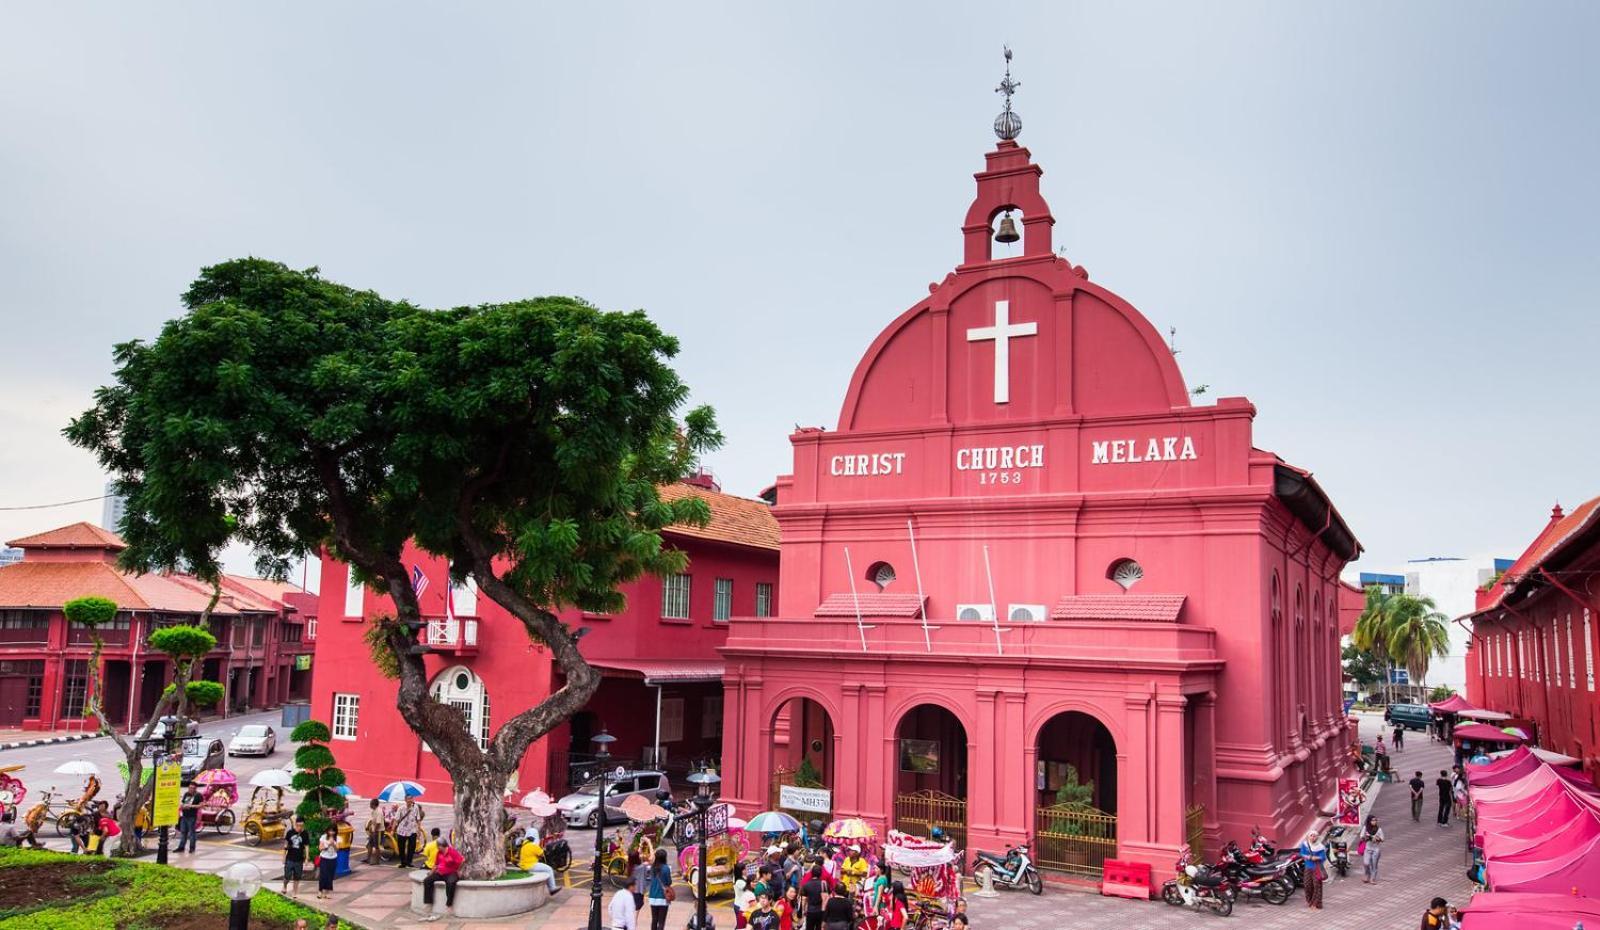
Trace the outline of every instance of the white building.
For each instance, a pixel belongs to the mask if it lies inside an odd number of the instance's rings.
[[[112,482],[108,480],[105,486],[105,497],[103,503],[102,519],[100,526],[113,532],[120,532],[119,527],[126,510],[126,499],[122,496],[115,493],[115,488]]]
[[[1376,583],[1392,590],[1403,580],[1403,592],[1408,595],[1432,598],[1440,612],[1450,619],[1473,612],[1476,607],[1476,590],[1499,572],[1509,568],[1513,560],[1493,557],[1432,557],[1407,561],[1403,574],[1361,573],[1360,583],[1363,588]],[[1466,677],[1465,655],[1470,632],[1452,620],[1447,625],[1450,635],[1450,655],[1430,663],[1426,684],[1430,686],[1445,685],[1464,693]]]
[[[22,561],[24,554],[24,550],[20,548],[4,546],[0,546],[0,567]]]

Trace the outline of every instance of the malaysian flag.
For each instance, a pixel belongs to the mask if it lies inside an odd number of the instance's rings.
[[[412,571],[412,585],[414,594],[419,598],[428,586],[429,581],[420,565],[415,565]]]

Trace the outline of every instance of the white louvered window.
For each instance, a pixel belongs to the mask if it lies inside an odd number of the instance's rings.
[[[1553,624],[1551,633],[1552,651],[1552,684],[1560,686],[1562,679],[1562,669],[1561,642],[1559,632],[1559,619]]]
[[[331,733],[334,740],[355,740],[357,736],[359,717],[359,695],[347,693],[334,693],[333,698],[333,709]]]
[[[1569,610],[1565,618],[1565,631],[1568,665],[1568,686],[1571,690],[1576,688],[1576,665],[1577,659],[1574,647],[1572,618]]]
[[[464,666],[454,666],[436,676],[431,690],[433,699],[437,702],[447,704],[456,709],[461,715],[468,732],[478,742],[480,749],[487,749],[490,732],[490,708],[488,692],[481,679],[473,672]],[[424,748],[431,752],[425,743]]]
[[[681,698],[663,698],[660,703],[660,742],[664,743],[677,742],[684,739],[684,721],[685,699]]]
[[[347,618],[362,618],[364,610],[364,586],[355,578],[353,570],[347,566],[347,578],[344,613]]]
[[[451,583],[450,597],[452,610],[455,616],[478,617],[478,598],[479,594],[475,579],[470,577],[462,584]]]
[[[716,578],[714,584],[713,620],[720,621],[726,621],[730,619],[732,611],[733,591],[734,580],[727,578]]]
[[[663,579],[663,595],[661,617],[668,619],[685,619],[689,618],[691,578],[689,574],[679,573]]]
[[[773,585],[768,582],[758,582],[755,586],[755,617],[772,617],[772,603]]]
[[[1593,643],[1591,631],[1590,614],[1589,608],[1585,608],[1583,612],[1583,625],[1582,630],[1585,648],[1586,690],[1591,692],[1595,691],[1595,682],[1593,666]]]

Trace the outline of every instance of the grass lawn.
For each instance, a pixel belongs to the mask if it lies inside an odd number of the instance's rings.
[[[225,925],[229,906],[217,877],[145,861],[105,859],[34,850],[0,849],[0,925],[10,930],[214,930]],[[296,918],[305,917],[316,930],[322,930],[324,914],[263,889],[253,900],[250,923],[253,930],[291,930]],[[340,922],[340,930],[354,930],[351,924]]]

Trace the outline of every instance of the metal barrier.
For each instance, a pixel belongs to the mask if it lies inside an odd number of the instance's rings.
[[[922,836],[930,836],[934,827],[940,828],[954,841],[956,848],[965,851],[967,847],[967,801],[932,789],[926,789],[906,794],[896,795],[894,807],[895,829]]]
[[[1097,880],[1103,876],[1105,860],[1117,858],[1116,816],[1077,804],[1060,804],[1036,809],[1035,817],[1035,862],[1041,868]]]
[[[1185,816],[1186,838],[1191,854],[1196,861],[1201,862],[1207,861],[1204,848],[1204,825],[1205,807],[1201,804],[1194,804],[1187,808]]]

